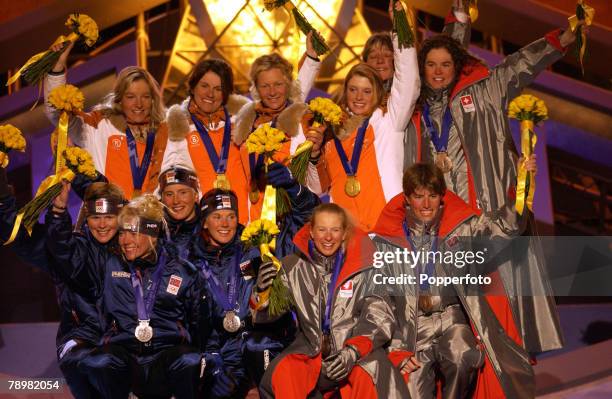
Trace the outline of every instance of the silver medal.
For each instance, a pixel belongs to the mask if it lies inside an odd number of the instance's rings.
[[[237,332],[240,329],[241,325],[241,321],[237,314],[233,311],[228,311],[227,313],[226,311],[223,321],[223,326],[226,331],[233,333]]]
[[[153,330],[151,326],[149,324],[149,320],[139,320],[139,324],[136,328],[134,334],[137,339],[141,342],[145,343],[150,341],[152,339],[153,335]]]

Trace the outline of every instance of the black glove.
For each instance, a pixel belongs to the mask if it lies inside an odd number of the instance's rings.
[[[266,176],[269,184],[276,188],[283,188],[287,190],[290,190],[295,188],[299,188],[299,184],[294,178],[290,170],[285,166],[277,162],[274,162],[268,166],[268,172]]]
[[[345,347],[329,360],[324,361],[322,365],[323,371],[327,378],[335,382],[339,382],[347,378],[352,369],[355,365],[359,358],[359,353],[355,348],[349,345]]]
[[[258,273],[256,283],[256,287],[258,292],[263,292],[272,285],[273,281],[277,274],[277,270],[275,265],[271,262],[267,262],[260,265]]]

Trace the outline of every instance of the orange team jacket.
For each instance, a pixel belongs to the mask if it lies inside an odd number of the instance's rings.
[[[134,191],[126,134],[120,135],[112,135],[108,137],[106,158],[104,172],[109,181],[121,187],[127,199],[132,199]],[[142,193],[153,193],[158,184],[158,179],[162,160],[167,140],[167,130],[165,125],[161,125],[156,134],[151,160],[142,188]],[[144,157],[146,143],[142,142],[136,141],[136,147],[138,156],[138,160],[141,164]]]
[[[230,146],[226,171],[226,175],[230,183],[230,188],[237,196],[239,209],[238,210],[239,222],[244,225],[248,222],[249,218],[248,199],[249,186],[247,177],[241,159],[241,151],[239,147],[230,140]],[[201,191],[203,194],[212,189],[217,175],[214,169],[205,146],[197,130],[189,133],[186,138],[188,152],[198,177]],[[208,130],[218,156],[220,154],[223,138],[224,128],[223,126],[215,130]]]
[[[356,197],[350,197],[345,192],[345,187],[347,176],[340,159],[333,140],[328,141],[325,146],[324,157],[322,167],[329,180],[329,190],[331,201],[345,208],[354,218],[361,229],[367,232],[373,231],[380,214],[386,203],[378,167],[376,151],[374,145],[374,129],[370,124],[366,130],[363,146],[356,176],[360,183],[361,191]],[[351,159],[357,131],[355,130],[345,139],[341,142],[348,159]]]

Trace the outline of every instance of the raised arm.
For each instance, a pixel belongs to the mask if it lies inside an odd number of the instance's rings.
[[[399,49],[397,34],[393,32],[392,39],[394,54],[394,70],[393,81],[387,106],[388,108],[388,116],[391,120],[393,130],[399,132],[403,132],[408,124],[418,98],[420,93],[420,80],[416,49],[414,47]],[[395,1],[395,7],[402,7],[400,1]],[[392,20],[392,11],[390,11],[390,17]]]
[[[307,44],[307,50],[299,69],[297,78],[299,82],[302,97],[301,99],[304,103],[308,95],[314,84],[315,79],[318,75],[321,65],[321,63],[312,45],[312,32],[308,34],[306,42]]]
[[[569,28],[561,34],[561,30],[556,30],[549,33],[542,38],[522,48],[515,53],[508,56],[497,66],[492,69],[490,78],[486,80],[492,98],[499,101],[500,109],[506,110],[510,100],[518,95],[527,86],[533,82],[538,75],[548,67],[563,57],[568,46],[574,42],[575,35]]]
[[[442,33],[450,36],[462,44],[462,45],[466,50],[469,46],[471,37],[471,20],[467,9],[465,9],[464,0],[453,0],[451,10],[445,20],[445,24]]]

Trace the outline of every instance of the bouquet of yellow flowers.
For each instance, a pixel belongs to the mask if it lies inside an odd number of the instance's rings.
[[[59,111],[73,112],[81,111],[84,107],[84,97],[81,91],[76,87],[67,83],[66,85],[62,85],[55,88],[49,93],[48,101],[50,105]]]
[[[40,185],[34,198],[18,211],[17,216],[10,239],[5,245],[10,243],[16,236],[20,225],[24,225],[29,234],[44,209],[48,207],[62,190],[62,180],[72,181],[79,174],[83,175],[92,181],[98,176],[91,156],[86,150],[76,147],[69,147],[64,150],[61,155],[64,166],[59,172],[44,179]]]
[[[26,142],[20,130],[12,125],[9,124],[0,126],[0,167],[5,168],[9,165],[9,160],[8,153],[12,150],[23,152],[25,151]]]
[[[272,158],[275,152],[282,148],[283,143],[287,141],[287,138],[284,132],[278,129],[272,127],[268,124],[263,124],[247,137],[246,146],[249,153],[263,154],[267,159]]]
[[[293,3],[291,0],[264,0],[264,5],[267,11],[271,11],[278,8],[283,7],[292,14],[299,29],[306,35],[312,31],[313,33],[313,45],[314,49],[318,55],[324,54],[330,50],[323,37],[316,31],[312,25],[301,12]]]
[[[55,152],[54,152],[56,163],[55,169],[56,173],[63,167],[63,158],[59,156],[66,148],[68,139],[68,127],[70,115],[81,112],[84,106],[84,97],[81,91],[75,86],[67,84],[56,87],[49,94],[48,101],[51,106],[60,112],[59,122],[57,128],[57,143]]]
[[[291,303],[291,298],[286,287],[281,281],[280,274],[282,271],[282,264],[275,256],[273,252],[275,248],[275,237],[281,232],[275,222],[264,219],[260,219],[252,222],[244,229],[241,236],[241,240],[247,248],[253,247],[258,248],[263,262],[272,262],[275,266],[278,272],[271,287],[265,291],[259,294],[259,306],[263,306],[267,302],[269,303],[268,308],[269,315],[275,316],[279,315],[289,310]]]
[[[42,81],[44,75],[50,71],[56,63],[62,53],[70,43],[82,39],[88,47],[92,47],[98,40],[98,27],[95,21],[85,14],[71,14],[68,18],[65,24],[72,32],[67,36],[60,35],[53,44],[57,44],[62,43],[62,48],[58,51],[48,50],[37,54],[31,57],[22,67],[19,71],[8,80],[7,86],[15,82],[22,76],[28,84],[33,85],[37,84]]]
[[[313,122],[310,127],[316,128],[325,123],[333,127],[337,127],[341,122],[343,113],[341,108],[329,98],[320,97],[316,97],[309,102],[309,110],[313,115]],[[306,140],[304,143],[300,144],[291,158],[291,162],[289,166],[293,175],[300,184],[304,184],[305,182],[309,162],[312,150],[313,144],[310,140]]]
[[[524,157],[529,157],[533,152],[537,141],[537,137],[534,131],[534,126],[540,122],[548,118],[548,112],[544,101],[532,95],[525,94],[519,96],[510,102],[508,115],[509,117],[520,121],[521,139],[521,150]],[[535,195],[535,176],[526,170],[522,163],[518,167],[516,197],[516,202],[515,207],[520,216],[523,212],[526,205],[532,211],[534,193]]]
[[[269,163],[273,162],[273,158],[276,152],[280,150],[285,142],[287,141],[287,137],[283,131],[272,127],[268,124],[263,124],[250,134],[246,141],[246,145],[248,153],[254,153],[263,155],[265,160],[266,170]],[[265,189],[262,214],[272,214],[282,216],[290,211],[290,200],[285,189],[281,188],[275,190],[271,185],[267,185]]]
[[[517,97],[509,103],[509,117],[521,121],[531,121],[534,125],[548,118],[548,111],[544,101],[532,95],[525,94]]]
[[[316,97],[309,102],[309,110],[314,114],[314,121],[313,126],[316,127],[324,123],[328,123],[329,125],[336,126],[340,125],[342,117],[342,108],[330,99],[322,97]]]

